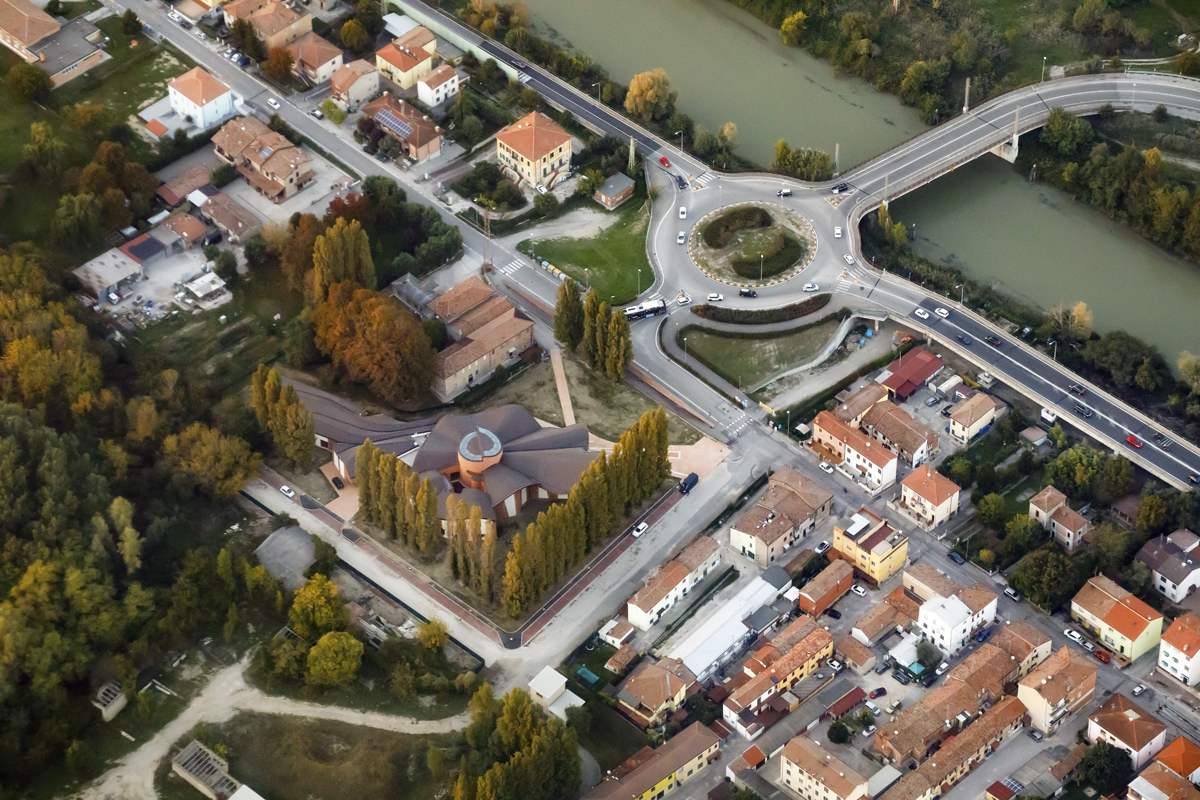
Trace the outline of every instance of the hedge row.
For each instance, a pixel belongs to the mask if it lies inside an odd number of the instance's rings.
[[[800,302],[781,307],[769,309],[740,309],[732,307],[706,304],[692,307],[692,313],[706,320],[724,323],[753,325],[777,323],[791,321],[814,313],[825,307],[831,300],[831,293],[815,295]]]

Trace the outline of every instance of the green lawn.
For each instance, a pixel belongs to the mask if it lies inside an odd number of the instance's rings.
[[[695,327],[686,328],[680,332],[680,347],[686,342],[688,356],[699,360],[723,378],[739,386],[753,385],[791,367],[798,366],[814,358],[826,344],[839,325],[838,320],[833,319],[798,331],[768,338],[753,339],[724,336]]]
[[[650,208],[644,199],[635,196],[613,213],[621,215],[618,221],[592,238],[558,238],[546,240],[525,240],[517,246],[523,252],[534,252],[538,258],[547,261],[582,284],[596,289],[601,298],[614,304],[622,304],[634,300],[639,292],[639,267],[640,271],[640,289],[647,289],[653,283],[653,274],[646,257],[646,237]]]
[[[102,7],[98,0],[84,0],[81,2],[72,2],[62,3],[62,16],[67,19],[72,19],[89,13]]]
[[[596,759],[602,772],[614,769],[649,743],[644,733],[614,709],[596,699],[586,701],[585,706],[591,714],[591,723],[588,731],[580,737],[580,744]]]

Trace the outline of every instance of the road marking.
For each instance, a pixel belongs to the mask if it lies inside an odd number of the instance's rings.
[[[518,260],[514,260],[503,266],[496,269],[506,275],[511,275],[521,268],[524,265]]]

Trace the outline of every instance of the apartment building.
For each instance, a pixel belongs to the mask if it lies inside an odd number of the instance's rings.
[[[1134,661],[1159,644],[1164,616],[1107,577],[1099,576],[1090,579],[1071,601],[1071,617],[1100,640],[1106,647]]]
[[[938,452],[938,436],[936,432],[915,419],[905,410],[890,402],[881,402],[873,406],[862,418],[860,427],[874,439],[883,443],[898,455],[910,467],[920,466]]]
[[[722,704],[722,716],[727,724],[747,739],[754,740],[767,729],[758,718],[758,714],[774,696],[785,693],[799,680],[815,671],[817,667],[833,654],[833,637],[823,628],[816,626],[779,658],[771,663],[749,680],[731,692]]]
[[[1025,620],[1020,620],[1003,626],[988,642],[1008,652],[1017,665],[1016,680],[1021,680],[1051,655],[1052,642],[1049,636]]]
[[[766,490],[753,505],[733,522],[730,529],[730,545],[746,556],[753,557],[760,566],[766,567],[777,559],[798,540],[802,539],[817,525],[828,517],[832,510],[833,495],[818,484],[789,467],[781,467],[770,476]]]
[[[868,780],[806,736],[796,736],[782,750],[779,781],[805,800],[866,800]]]
[[[507,175],[519,182],[527,182],[532,186],[551,188],[566,177],[570,170],[572,154],[571,135],[545,115],[535,111],[499,131],[495,136],[497,144],[497,158]]]
[[[1153,574],[1156,591],[1174,603],[1181,603],[1200,587],[1200,537],[1186,529],[1179,529],[1169,536],[1152,538],[1141,549],[1136,558],[1147,566]]]
[[[996,419],[999,412],[1005,407],[1003,403],[982,392],[976,392],[953,407],[950,417],[950,434],[966,444],[985,431]]]
[[[650,800],[663,797],[666,793],[689,781],[706,766],[717,758],[721,739],[707,727],[696,722],[673,737],[657,749],[646,747],[607,775],[603,781],[584,796],[584,800]]]
[[[1091,701],[1094,696],[1097,670],[1093,660],[1069,646],[1064,646],[1019,682],[1017,696],[1027,708],[1032,726],[1046,735],[1051,735],[1074,713]]]
[[[1134,770],[1139,770],[1153,758],[1166,745],[1166,726],[1156,717],[1143,709],[1123,694],[1115,694],[1088,718],[1087,738],[1093,744],[1104,741],[1129,753]]]
[[[917,621],[920,628],[945,654],[956,655],[978,630],[994,622],[998,605],[998,596],[979,582],[970,587],[962,587],[926,564],[918,563],[907,568],[904,575],[904,587],[923,599]]]
[[[888,522],[862,506],[847,522],[835,524],[832,548],[832,553],[852,565],[856,573],[877,587],[907,564],[908,548],[908,536],[892,527]]]
[[[900,509],[916,519],[925,530],[933,529],[957,514],[959,510],[960,487],[927,464],[923,464],[907,476],[901,483]]]
[[[695,677],[680,660],[665,658],[656,662],[647,660],[640,663],[618,687],[617,700],[619,708],[640,726],[646,728],[662,724],[668,716],[683,706],[689,692],[696,684]]]
[[[680,601],[719,564],[719,549],[712,537],[700,537],[681,552],[677,558],[668,563],[652,577],[646,583],[627,603],[627,617],[631,625],[641,630],[647,630],[661,619],[662,615]]]
[[[863,432],[851,427],[827,411],[821,411],[813,421],[812,448],[822,459],[841,467],[846,474],[865,483],[868,489],[875,492],[896,482],[898,458],[881,442],[872,440]]]
[[[1159,668],[1186,685],[1193,686],[1200,686],[1200,618],[1193,614],[1188,613],[1176,619],[1161,637],[1158,661]]]

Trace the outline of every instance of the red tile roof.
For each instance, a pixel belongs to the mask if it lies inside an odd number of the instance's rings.
[[[1200,768],[1200,746],[1183,736],[1179,736],[1155,756],[1155,761],[1163,765],[1182,777],[1188,778]]]
[[[570,142],[571,135],[545,115],[539,112],[533,112],[496,133],[496,139],[506,145],[521,156],[535,163],[548,153],[562,145]]]
[[[919,347],[911,350],[887,368],[891,374],[881,382],[902,399],[906,398],[943,367],[942,357],[931,353]]]

